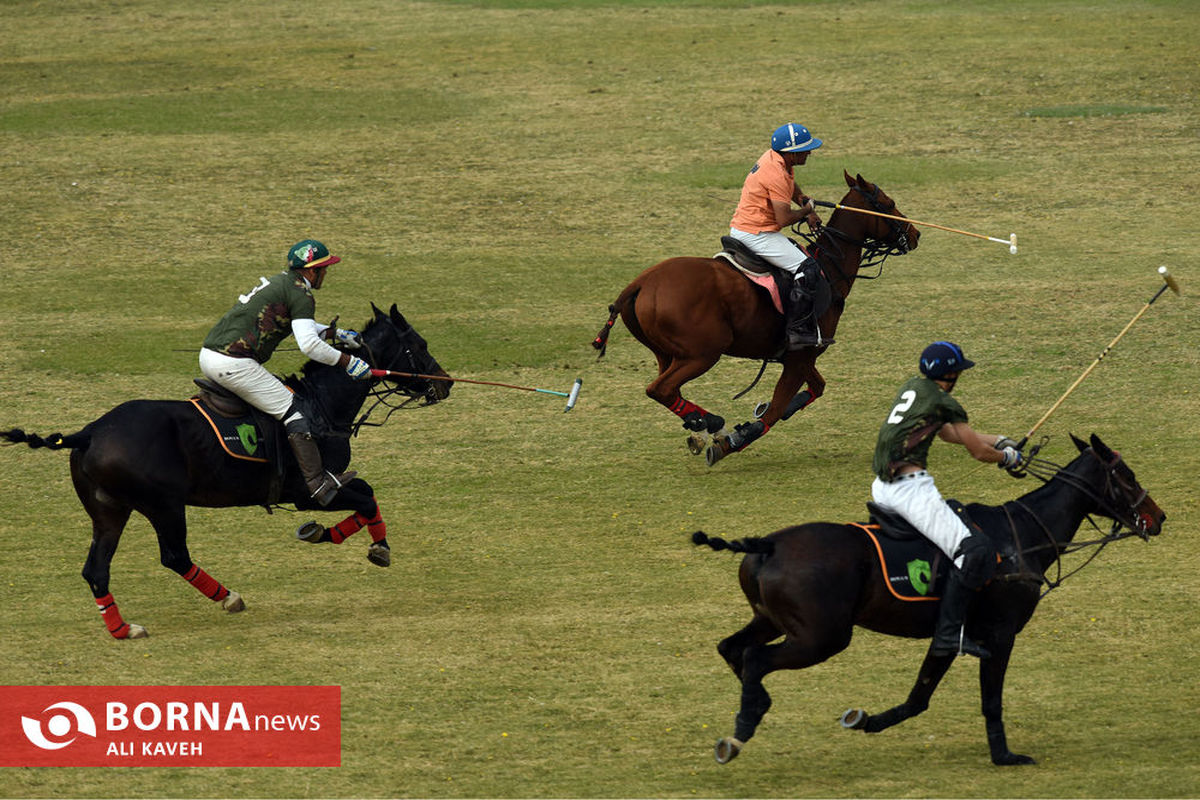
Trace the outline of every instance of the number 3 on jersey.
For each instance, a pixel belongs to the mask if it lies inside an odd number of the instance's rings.
[[[903,420],[903,412],[907,411],[913,404],[917,396],[916,392],[911,390],[907,390],[900,395],[900,401],[893,409],[887,420],[889,424],[900,424]]]

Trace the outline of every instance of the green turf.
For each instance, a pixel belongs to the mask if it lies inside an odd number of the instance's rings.
[[[318,295],[318,315],[361,325],[372,302],[399,305],[452,374],[566,391],[582,375],[583,396],[569,415],[560,398],[459,384],[447,404],[401,413],[355,440],[355,466],[376,486],[395,560],[385,571],[365,561],[365,532],[339,547],[302,545],[291,533],[307,517],[249,509],[190,511],[192,557],[247,599],[246,613],[225,616],[160,564],[152,530],[135,517],[115,558],[112,588],[127,618],[148,627],[149,640],[115,643],[105,633],[80,573],[90,534],[61,453],[0,449],[0,682],[7,684],[340,684],[343,688],[343,766],[335,769],[2,769],[2,797],[1194,797],[1200,794],[1196,502],[1200,322],[1194,299],[1200,115],[1196,4],[1142,0],[953,3],[888,0],[778,4],[751,2],[396,2],[0,2],[0,178],[5,186],[0,427],[69,432],[129,397],[186,398],[203,335],[229,304],[301,238],[319,237],[343,257]],[[1098,433],[1122,452],[1168,515],[1162,538],[1118,543],[1047,599],[1017,642],[1004,699],[1011,745],[1040,764],[1002,770],[989,764],[973,664],[955,664],[926,714],[875,737],[840,730],[835,720],[850,705],[880,711],[906,697],[924,644],[864,633],[828,664],[767,678],[776,703],[740,759],[722,768],[710,756],[715,739],[731,733],[739,688],[713,647],[748,619],[731,556],[695,550],[687,534],[758,535],[802,520],[863,518],[875,433],[894,391],[929,340],[951,337],[979,364],[955,390],[979,429],[1021,436],[1158,290],[1158,265],[1170,265],[1186,292],[1161,298],[1044,426],[1050,458],[1069,458],[1068,433]],[[1017,257],[1001,245],[927,229],[916,253],[888,261],[880,279],[855,286],[834,347],[821,360],[827,395],[751,448],[710,469],[686,451],[678,420],[643,396],[655,362],[620,326],[601,362],[589,345],[619,290],[645,266],[671,255],[711,255],[725,230],[744,174],[778,124],[795,118],[826,141],[797,176],[809,195],[834,202],[844,193],[843,169],[880,183],[910,217],[1020,242]],[[1031,488],[940,444],[933,461],[944,492],[997,504]],[[731,402],[757,365],[727,360],[686,389],[688,398],[740,422],[766,394],[777,367],[747,399]],[[271,367],[291,372],[300,355],[281,351]]]

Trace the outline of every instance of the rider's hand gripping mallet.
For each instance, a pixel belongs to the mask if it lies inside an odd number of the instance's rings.
[[[1170,274],[1166,266],[1160,266],[1158,272],[1165,282],[1143,307],[1109,344],[1092,363],[1025,435],[1017,446],[1018,451],[1023,449],[1031,437],[1046,421],[1071,393],[1092,371],[1125,334],[1141,317],[1160,296],[1169,288],[1178,295],[1181,293],[1177,281]]]
[[[578,399],[581,388],[582,378],[577,378],[569,392],[564,392],[495,382],[465,379],[452,377],[385,370],[372,368],[369,373],[374,377],[397,377],[416,378],[430,380],[440,380],[478,385],[493,386],[560,396],[568,398],[564,412],[568,412],[574,408]]]
[[[1017,254],[1017,240],[1016,233],[1011,233],[1009,239],[1003,239],[966,231],[896,215],[892,215],[874,211],[847,206],[841,204],[812,199],[812,203],[817,206],[838,209],[890,219],[928,227],[1008,245],[1010,254]]]

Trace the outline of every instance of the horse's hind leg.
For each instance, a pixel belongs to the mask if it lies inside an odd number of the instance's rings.
[[[225,587],[192,561],[186,543],[186,509],[182,503],[140,509],[149,520],[156,531],[160,550],[160,560],[162,565],[176,572],[198,591],[211,600],[220,604],[224,610],[232,613],[244,610],[245,604],[241,596]]]
[[[84,505],[93,521],[93,538],[81,575],[89,584],[107,630],[115,639],[140,638],[147,636],[147,631],[143,626],[126,622],[123,618],[109,588],[111,563],[117,549],[122,531],[131,513],[131,509],[113,506],[107,506],[95,502]]]
[[[726,763],[736,757],[749,739],[753,737],[759,724],[771,706],[771,699],[762,682],[766,675],[781,669],[800,669],[822,662],[848,645],[851,636],[848,632],[835,641],[831,639],[823,645],[791,636],[779,644],[751,646],[743,650],[741,705],[736,719],[734,736],[721,739],[716,745],[714,755],[718,763]]]
[[[723,429],[725,423],[724,419],[683,398],[680,390],[683,384],[705,373],[717,363],[721,355],[685,358],[681,357],[672,358],[656,353],[660,374],[646,387],[646,394],[682,419],[684,428],[690,431],[711,435]],[[693,452],[697,452],[694,446],[689,445]]]
[[[750,623],[737,632],[721,641],[717,647],[719,653],[740,680],[742,676],[745,650],[751,646],[761,646],[781,636],[783,632],[767,617],[756,614]]]

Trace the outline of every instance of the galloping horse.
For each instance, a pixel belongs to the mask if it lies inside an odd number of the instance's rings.
[[[814,364],[826,347],[806,348],[784,353],[784,319],[768,295],[720,258],[677,257],[665,260],[645,270],[626,287],[610,307],[609,319],[592,343],[603,357],[610,331],[618,315],[635,338],[652,351],[657,359],[659,374],[646,388],[647,395],[683,419],[684,428],[695,433],[688,442],[693,453],[705,452],[710,465],[731,452],[739,451],[767,432],[779,419],[786,419],[822,395],[827,384]],[[888,255],[906,253],[918,247],[919,232],[912,224],[836,209],[809,247],[832,289],[833,303],[819,321],[822,338],[832,340],[849,294],[862,266],[880,264]],[[723,355],[780,362],[784,365],[766,412],[758,420],[737,425],[732,433],[725,430],[725,420],[682,398],[681,386],[711,369]],[[902,216],[893,201],[878,186],[844,172],[849,190],[840,205]]]
[[[717,649],[743,684],[734,735],[716,744],[715,757],[722,764],[737,756],[770,707],[771,700],[762,683],[764,676],[779,669],[801,669],[824,661],[848,647],[855,624],[885,634],[915,638],[931,638],[937,616],[937,602],[905,602],[890,591],[873,543],[858,525],[815,522],[729,543],[696,531],[693,543],[746,553],[739,571],[740,584],[754,612],[749,625],[720,642]],[[1111,532],[1094,545],[1133,535],[1145,538],[1159,534],[1165,515],[1139,483],[1124,460],[1093,434],[1090,446],[1072,436],[1080,454],[1063,468],[1035,458],[1028,468],[1046,484],[999,507],[968,505],[970,518],[991,538],[1002,559],[995,578],[981,590],[968,621],[968,636],[983,643],[992,655],[979,664],[982,707],[992,762],[998,765],[1034,763],[1032,758],[1009,751],[1002,716],[1002,689],[1015,637],[1030,619],[1041,597],[1040,586],[1054,587],[1044,573],[1068,548],[1084,517],[1095,514],[1114,520]],[[923,712],[955,656],[935,656],[929,651],[906,702],[877,715],[851,709],[842,715],[842,727],[876,733]]]
[[[359,477],[345,484],[326,508],[313,502],[288,447],[281,476],[272,463],[235,457],[226,452],[198,405],[188,401],[135,400],[123,403],[73,434],[42,437],[16,429],[0,433],[0,438],[35,448],[70,449],[70,470],[76,492],[92,521],[93,539],[83,571],[110,633],[117,639],[146,637],[145,627],[125,622],[109,590],[110,566],[124,528],[134,510],[147,517],[156,532],[162,563],[230,613],[245,609],[239,593],[229,590],[191,561],[186,542],[186,506],[223,507],[290,503],[303,510],[354,510],[352,514],[318,539],[339,542],[366,525],[373,538],[367,558],[382,567],[391,563],[385,525],[370,485]],[[285,382],[307,406],[326,468],[335,474],[344,471],[350,460],[349,437],[358,429],[351,424],[369,395],[390,406],[389,397],[397,391],[429,404],[449,396],[450,381],[413,379],[382,387],[378,379],[354,381],[341,368],[308,361],[301,377],[291,376]],[[361,331],[363,356],[372,366],[429,375],[447,375],[428,351],[425,341],[393,306],[387,315],[372,304],[373,317]]]

